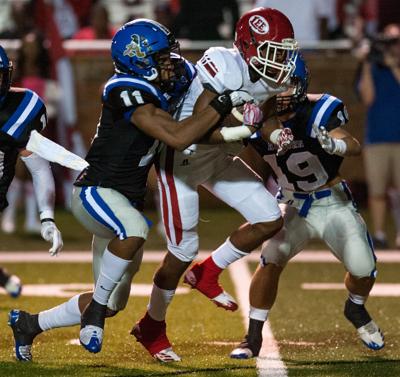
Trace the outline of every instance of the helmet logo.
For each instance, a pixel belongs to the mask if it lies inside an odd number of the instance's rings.
[[[267,34],[269,30],[269,25],[265,18],[259,15],[253,15],[249,20],[249,25],[251,29],[255,32],[259,34]]]
[[[132,35],[131,36],[131,42],[125,46],[126,48],[123,54],[125,56],[133,57],[135,56],[139,58],[143,58],[147,55],[142,50],[140,44],[140,39],[139,35],[135,34],[134,34]]]

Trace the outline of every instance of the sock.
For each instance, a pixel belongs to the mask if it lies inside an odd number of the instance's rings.
[[[389,189],[388,194],[390,201],[392,214],[395,221],[396,229],[397,234],[400,235],[400,192],[395,189]]]
[[[147,309],[148,312],[151,317],[152,318],[157,321],[164,321],[165,319],[167,309],[175,294],[175,290],[168,290],[162,289],[157,286],[153,284],[152,292],[151,294],[149,303]]]
[[[120,280],[131,262],[130,260],[126,260],[121,258],[117,256],[112,253],[106,248],[102,257],[101,266],[99,275],[93,295],[93,299],[98,303],[102,305],[107,305],[110,296],[113,290]]]
[[[62,304],[48,310],[39,313],[38,318],[40,328],[44,331],[54,328],[62,327],[66,327],[75,325],[80,324],[81,320],[81,314],[78,303],[79,297],[81,295],[75,295],[68,301]]]
[[[267,320],[268,316],[269,310],[265,309],[258,309],[251,306],[250,305],[249,318],[251,319],[255,319],[255,320],[264,322]]]
[[[376,231],[374,235],[375,238],[381,241],[385,241],[386,240],[386,236],[385,232],[384,232],[380,230],[378,231]]]
[[[355,304],[360,305],[364,305],[364,304],[367,299],[367,297],[365,296],[357,295],[350,292],[349,293],[349,299]]]
[[[0,286],[3,287],[6,285],[10,277],[6,269],[0,267]]]
[[[212,252],[211,256],[214,262],[219,268],[224,269],[228,267],[232,263],[249,254],[238,249],[232,244],[228,238],[219,248]]]

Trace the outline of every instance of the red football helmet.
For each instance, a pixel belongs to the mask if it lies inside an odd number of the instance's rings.
[[[288,18],[278,10],[270,8],[256,8],[244,14],[239,20],[236,26],[236,32],[234,44],[241,54],[246,63],[250,66],[262,77],[280,85],[286,82],[295,68],[295,62],[298,51],[298,46],[294,37],[294,33],[292,25]]]

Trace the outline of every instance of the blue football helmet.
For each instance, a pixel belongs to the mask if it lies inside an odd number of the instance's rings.
[[[113,37],[111,48],[111,53],[115,68],[118,73],[130,74],[151,81],[155,80],[160,74],[159,62],[157,60],[160,54],[171,52],[176,50],[179,51],[179,44],[169,30],[158,22],[147,19],[138,19],[127,23],[120,28]]]
[[[13,70],[12,63],[9,59],[3,47],[1,45],[0,48],[0,102],[2,102],[9,90],[11,84],[12,70]]]
[[[276,106],[278,115],[282,115],[287,113],[294,112],[298,109],[301,104],[307,99],[307,92],[309,81],[309,72],[305,61],[302,55],[298,53],[295,63],[296,67],[292,74],[291,74],[289,86],[290,94],[277,95]]]

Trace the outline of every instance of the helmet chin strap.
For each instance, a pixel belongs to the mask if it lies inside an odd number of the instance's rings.
[[[157,69],[153,67],[152,69],[151,67],[151,73],[146,75],[147,74],[143,75],[143,79],[144,78],[148,80],[151,81],[155,80],[158,76],[159,75]]]

